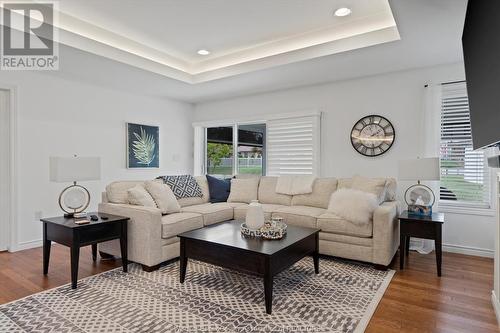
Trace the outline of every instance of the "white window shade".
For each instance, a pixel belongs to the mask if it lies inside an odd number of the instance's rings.
[[[267,122],[267,174],[272,176],[301,174],[314,175],[319,175],[320,161],[320,115],[318,115],[271,120]]]
[[[491,199],[490,190],[490,181],[489,172],[483,151],[474,151],[472,147],[472,136],[467,92],[465,82],[442,85],[441,114],[441,143],[440,147],[441,169],[441,179],[440,200],[444,203],[455,203],[462,205],[484,208],[489,208]]]

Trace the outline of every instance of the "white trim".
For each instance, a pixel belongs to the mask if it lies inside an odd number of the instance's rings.
[[[270,114],[263,116],[249,116],[237,118],[229,119],[225,119],[205,121],[193,122],[192,125],[194,127],[209,127],[232,126],[235,124],[243,125],[252,124],[264,123],[269,120],[282,119],[311,116],[321,116],[321,112],[317,110],[303,110],[305,111],[290,112],[286,113],[274,114]]]
[[[34,240],[21,242],[17,244],[14,244],[9,250],[9,252],[15,252],[29,249],[41,247],[43,246],[43,240],[41,239],[37,239],[39,240]]]
[[[206,129],[202,127],[195,127],[194,130],[193,154],[194,167],[193,172],[193,176],[199,176],[205,174],[203,162],[204,161],[205,151],[204,153],[206,138]]]
[[[500,323],[500,303],[496,295],[494,290],[492,290],[491,297],[493,307],[496,317],[498,323]]]
[[[238,154],[239,135],[238,134],[239,125],[240,124],[236,123],[232,125],[233,131],[232,129],[233,137],[233,145],[232,143],[233,149],[233,154],[232,171],[232,175],[234,176],[238,174],[239,163]]]
[[[495,209],[489,208],[468,207],[465,205],[463,206],[459,204],[451,204],[439,202],[438,207],[438,212],[450,213],[480,216],[495,216],[496,214]]]
[[[492,249],[479,248],[466,246],[457,245],[449,244],[443,244],[442,247],[443,252],[457,253],[462,254],[475,256],[493,258],[494,256],[494,250]]]
[[[18,172],[17,168],[18,162],[18,132],[17,125],[18,119],[18,114],[17,110],[18,102],[17,98],[18,94],[18,89],[16,85],[5,84],[0,82],[0,89],[9,91],[9,116],[10,126],[9,130],[10,140],[10,166],[9,170],[10,182],[9,212],[8,213],[10,216],[8,229],[9,235],[9,242],[7,250],[12,252],[17,246],[17,235],[18,223],[17,219],[18,213],[18,206],[17,208],[18,200],[17,196],[18,182]]]
[[[0,147],[0,151],[2,163],[0,169],[4,169],[1,174],[0,181],[0,188],[2,193],[0,196],[2,199],[1,205],[2,213],[2,218],[0,222],[0,251],[6,251],[10,244],[10,192],[10,178],[11,180],[10,171],[10,136],[10,91],[5,89],[0,89],[0,117],[2,137],[0,138],[2,141],[2,147]]]

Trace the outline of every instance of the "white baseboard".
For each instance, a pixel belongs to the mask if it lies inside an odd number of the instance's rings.
[[[447,244],[443,244],[442,248],[444,252],[448,252],[469,255],[492,258],[494,257],[494,251],[489,249],[470,247],[457,245]],[[10,252],[15,252],[29,249],[43,246],[43,242],[40,238],[40,240],[36,240],[24,242],[20,242],[20,243],[14,246],[9,249]]]
[[[442,246],[443,252],[447,252],[463,254],[484,257],[493,258],[494,256],[494,250],[490,249],[479,248],[456,245],[448,244],[443,244]]]
[[[41,240],[35,240],[23,242],[21,242],[9,248],[9,252],[15,252],[29,249],[43,246],[43,240],[39,239]]]
[[[497,319],[497,322],[500,323],[500,303],[496,295],[494,290],[492,290],[492,296],[491,294],[493,308]]]

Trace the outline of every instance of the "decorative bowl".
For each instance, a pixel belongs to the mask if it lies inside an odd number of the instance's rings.
[[[273,224],[267,223],[260,229],[261,235],[262,238],[267,239],[279,239],[283,238],[286,233],[287,229],[287,225],[285,224],[286,223],[273,221]]]
[[[242,223],[241,226],[241,232],[244,236],[249,237],[261,237],[261,234],[260,229],[252,229],[247,227],[246,223]]]
[[[264,226],[257,230],[248,228],[246,224],[244,223],[241,224],[241,233],[246,237],[260,237],[266,239],[281,239],[286,233],[287,225],[282,222],[275,222],[277,221],[269,222],[269,221],[264,224]]]

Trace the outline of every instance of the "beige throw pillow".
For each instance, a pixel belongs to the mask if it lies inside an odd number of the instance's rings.
[[[377,198],[379,203],[383,202],[385,197],[386,179],[379,179],[369,178],[361,176],[355,175],[352,179],[351,189],[359,190],[361,191],[375,194]]]
[[[153,198],[147,190],[141,185],[136,185],[136,186],[127,190],[129,204],[150,207],[154,207],[156,208],[157,206]]]
[[[162,214],[168,214],[180,212],[181,208],[174,194],[168,185],[166,185],[157,181],[148,181],[144,183],[146,189],[155,201],[157,206],[162,212]]]
[[[258,193],[259,178],[246,178],[244,179],[231,179],[231,185],[230,194],[227,201],[228,202],[251,203],[253,199],[257,201]]]
[[[378,200],[375,194],[363,191],[352,189],[343,188],[338,190],[331,195],[330,202],[328,206],[328,212],[331,212],[355,224],[361,225],[369,223],[372,220],[374,211],[378,206]]]

